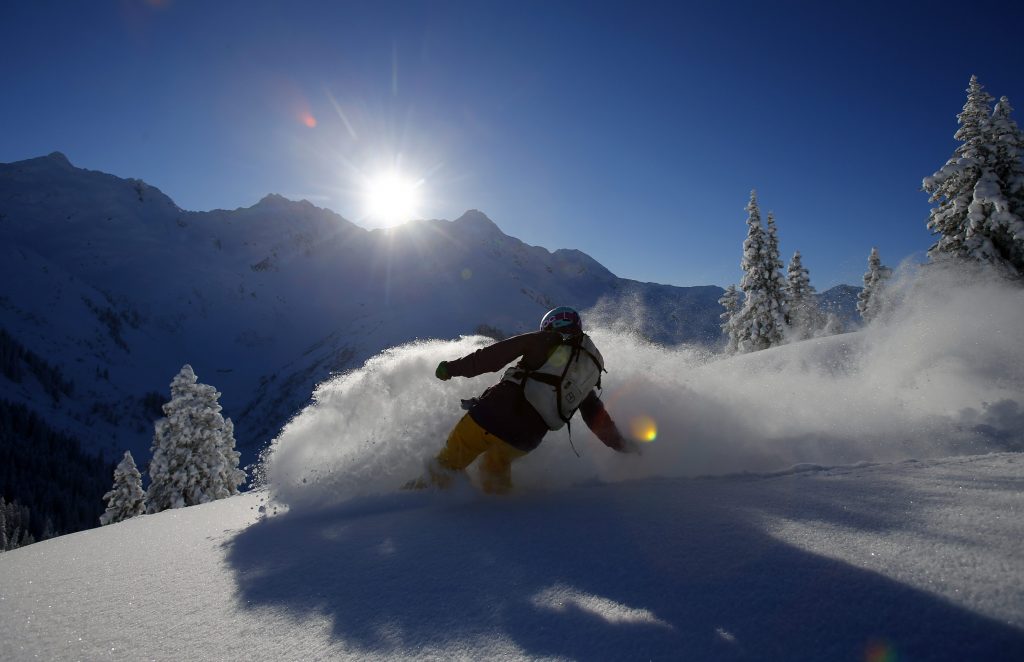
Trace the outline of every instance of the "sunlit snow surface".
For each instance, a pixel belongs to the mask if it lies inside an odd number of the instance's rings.
[[[1024,448],[1024,346],[1018,340],[1024,324],[1024,289],[980,273],[934,267],[922,275],[912,271],[892,286],[888,319],[861,332],[807,341],[736,358],[718,359],[694,348],[670,349],[646,343],[622,331],[613,320],[590,319],[589,330],[606,358],[603,399],[622,430],[647,443],[652,424],[657,432],[641,458],[620,456],[601,445],[577,416],[571,433],[580,458],[570,449],[567,430],[549,434],[542,447],[514,465],[514,480],[521,489],[559,488],[591,481],[610,482],[654,476],[691,476],[781,470],[800,463],[832,464],[922,458]],[[432,372],[438,361],[460,357],[490,341],[475,336],[458,342],[428,341],[402,346],[375,357],[362,368],[320,385],[313,404],[292,420],[274,444],[267,463],[267,479],[276,499],[295,508],[333,503],[356,496],[387,492],[421,473],[424,461],[437,452],[460,415],[459,400],[477,395],[497,380],[498,374],[439,382]]]
[[[144,517],[0,554],[0,637],[3,660],[573,659],[578,660],[1012,660],[1024,657],[1023,455],[1005,453],[883,465],[808,469],[771,476],[647,480],[499,497],[421,492],[358,498],[316,511],[260,517],[261,493]]]

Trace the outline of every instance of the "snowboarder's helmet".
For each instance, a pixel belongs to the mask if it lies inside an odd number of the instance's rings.
[[[540,330],[573,330],[580,331],[582,326],[579,314],[572,308],[565,306],[560,306],[546,313],[542,319],[540,325]]]

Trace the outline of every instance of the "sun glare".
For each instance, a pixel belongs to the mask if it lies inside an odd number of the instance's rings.
[[[396,225],[413,219],[418,214],[420,182],[409,179],[396,172],[388,172],[379,175],[369,181],[366,190],[366,202],[368,214],[376,222],[386,226]]]

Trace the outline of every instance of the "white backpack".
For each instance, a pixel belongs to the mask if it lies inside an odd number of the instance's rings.
[[[510,368],[505,372],[503,379],[523,386],[524,394],[527,400],[546,422],[550,430],[559,430],[566,424],[593,389],[600,386],[601,373],[605,371],[603,358],[588,335],[582,334],[555,348],[541,368],[530,371],[518,366]]]

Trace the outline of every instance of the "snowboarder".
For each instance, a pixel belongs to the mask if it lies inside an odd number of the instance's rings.
[[[468,411],[452,430],[444,447],[428,464],[426,476],[405,484],[407,488],[426,488],[430,483],[444,488],[451,483],[454,473],[463,470],[482,454],[480,473],[483,490],[490,493],[505,493],[511,488],[511,463],[535,449],[548,431],[560,429],[579,409],[586,424],[605,445],[619,452],[640,454],[639,446],[622,435],[606,410],[596,391],[604,368],[603,359],[590,338],[583,331],[579,314],[571,308],[563,306],[549,311],[541,320],[539,331],[524,334],[494,343],[457,360],[440,362],[434,374],[438,379],[447,380],[454,376],[471,377],[498,370],[520,357],[516,365],[506,370],[501,380],[478,397],[463,403]]]

